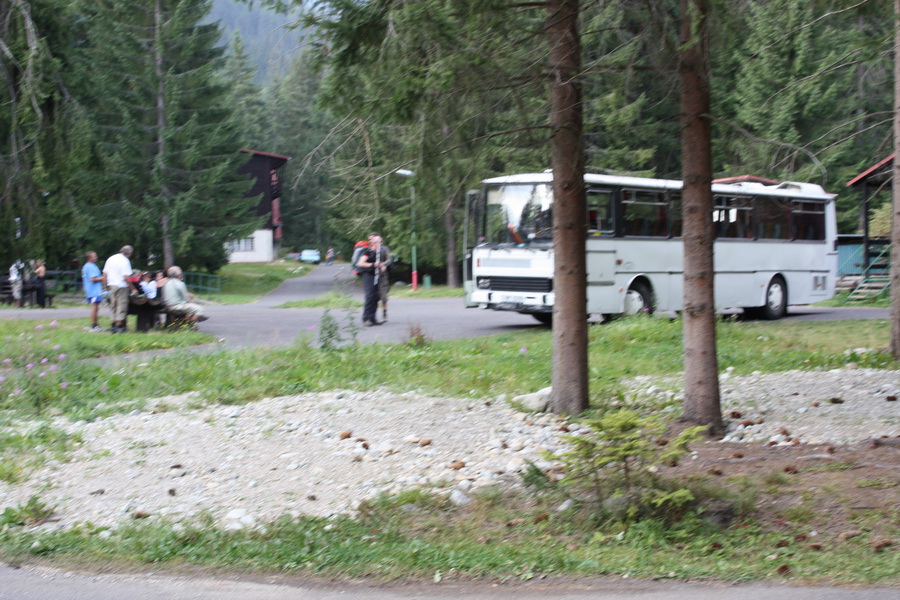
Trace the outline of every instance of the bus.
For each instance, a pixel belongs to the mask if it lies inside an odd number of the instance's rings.
[[[746,176],[713,182],[715,301],[717,310],[740,308],[755,318],[778,319],[784,316],[788,305],[808,304],[833,297],[837,266],[835,197],[816,184],[772,181]],[[683,309],[682,181],[594,174],[586,174],[587,313],[609,319],[624,315]],[[503,176],[485,180],[480,191],[469,199],[465,247],[468,253],[464,275],[468,306],[527,314],[544,323],[551,323],[554,300],[554,258],[552,232],[552,172]]]

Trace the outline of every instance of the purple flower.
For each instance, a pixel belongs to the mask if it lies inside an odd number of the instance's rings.
[[[13,392],[13,394],[19,394],[23,393],[24,390],[21,388],[15,388]]]
[[[42,358],[40,362],[41,364],[45,364],[47,363],[49,359],[45,358]]]
[[[67,355],[65,353],[61,353],[58,358],[61,360],[65,359]]]
[[[60,345],[58,344],[57,344],[52,347],[53,350],[58,350],[60,349]]]
[[[68,382],[63,382],[61,383],[60,384],[60,388],[63,389],[67,389],[68,387]]]
[[[55,320],[54,320],[48,325],[51,327],[56,327],[58,324],[59,323]]]
[[[3,364],[10,364],[12,362],[10,358],[6,358],[2,360]]]
[[[42,324],[40,324],[35,327],[36,330],[42,330],[44,327],[44,325]]]
[[[51,371],[52,372],[57,370],[57,365],[53,364],[51,366],[50,364],[49,371]]]
[[[524,354],[527,353],[527,348],[524,346],[520,348],[519,352],[520,354]]]
[[[29,363],[25,365],[26,370],[33,368],[35,366],[31,363]]]
[[[2,376],[0,376],[0,382],[6,381],[5,380],[6,378]]]
[[[45,377],[47,373],[43,371],[40,373],[39,373],[38,377]]]

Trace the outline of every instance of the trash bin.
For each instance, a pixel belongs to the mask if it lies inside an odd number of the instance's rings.
[[[423,276],[423,286],[426,290],[430,290],[431,289],[432,281],[431,276],[427,274]]]

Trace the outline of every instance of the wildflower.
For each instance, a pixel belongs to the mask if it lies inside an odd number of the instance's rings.
[[[10,358],[6,358],[2,360],[3,364],[10,364],[12,362]]]
[[[59,323],[55,320],[54,320],[50,322],[49,326],[52,327],[56,327],[58,324]]]
[[[65,359],[67,355],[64,353],[62,353],[58,356],[59,360],[61,360]]]
[[[29,363],[25,365],[26,370],[32,369],[34,366],[34,364],[30,363]]]
[[[5,380],[6,378],[2,376],[0,376],[0,382],[6,381]]]
[[[53,350],[59,350],[61,346],[58,344],[57,344],[52,347]]]
[[[68,387],[68,382],[63,382],[61,383],[60,384],[60,388],[63,389],[67,389]]]
[[[527,348],[524,346],[520,348],[519,352],[520,354],[524,354],[527,353]]]
[[[52,372],[57,370],[57,365],[53,364],[51,366],[50,364],[49,371],[51,371]]]
[[[42,358],[40,362],[41,364],[45,364],[50,360],[46,358]]]
[[[44,325],[42,324],[40,324],[35,327],[36,330],[42,330],[44,327]]]
[[[24,390],[21,388],[15,388],[13,392],[13,394],[19,394],[23,393]]]
[[[39,373],[38,377],[45,377],[47,373],[44,371],[43,371]]]

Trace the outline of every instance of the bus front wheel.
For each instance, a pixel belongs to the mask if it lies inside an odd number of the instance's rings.
[[[759,307],[754,307],[745,309],[751,317],[769,320],[778,320],[785,316],[787,309],[787,290],[785,282],[780,276],[775,276],[769,283],[766,292],[764,305]]]
[[[553,316],[552,313],[532,313],[532,317],[542,324],[547,325],[552,325]]]
[[[636,281],[631,286],[625,296],[623,311],[623,316],[630,316],[640,314],[652,314],[654,310],[652,290],[644,282]]]

